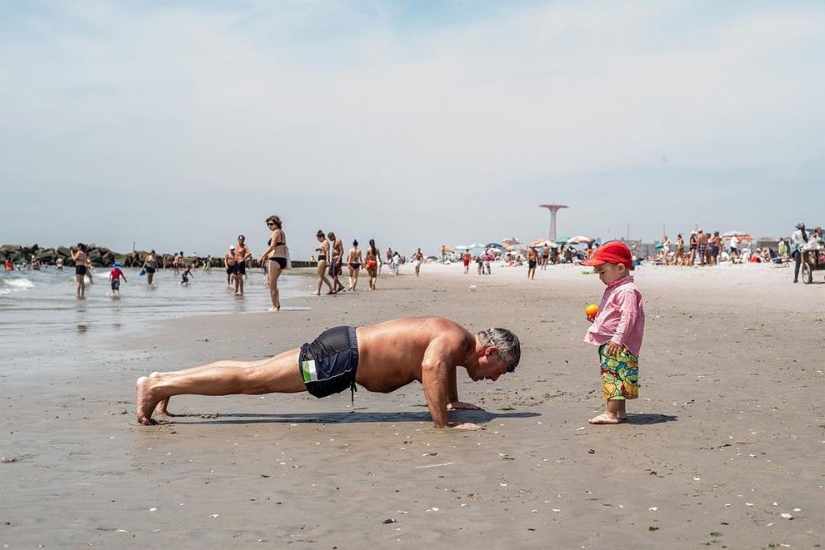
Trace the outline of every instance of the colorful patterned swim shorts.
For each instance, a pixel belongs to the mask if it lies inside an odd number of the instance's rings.
[[[639,388],[638,358],[625,348],[615,357],[609,357],[604,354],[609,343],[599,346],[599,354],[601,363],[600,367],[602,382],[603,396],[604,400],[615,400],[634,399],[638,398]]]

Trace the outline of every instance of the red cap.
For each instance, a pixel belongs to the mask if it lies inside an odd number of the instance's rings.
[[[606,263],[617,264],[624,264],[629,270],[633,268],[633,262],[631,250],[624,243],[617,241],[612,241],[604,244],[596,249],[592,257],[588,260],[582,262],[582,265],[589,266],[598,266]]]

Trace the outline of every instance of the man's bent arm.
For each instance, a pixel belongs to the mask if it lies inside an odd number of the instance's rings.
[[[448,426],[448,422],[447,405],[449,401],[449,374],[450,368],[444,361],[432,362],[428,362],[425,356],[425,360],[422,366],[422,383],[429,411],[434,424],[436,428],[443,428]]]
[[[436,428],[448,427],[447,405],[457,396],[456,368],[452,360],[460,343],[445,335],[435,339],[429,344],[422,360],[422,375],[421,380],[430,413]]]
[[[448,380],[449,388],[449,403],[459,402],[458,396],[457,387],[457,374],[456,366],[449,367],[449,376]]]

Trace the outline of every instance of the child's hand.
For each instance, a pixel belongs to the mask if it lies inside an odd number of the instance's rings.
[[[622,352],[625,346],[621,344],[611,341],[605,350],[605,354],[609,357],[615,357],[619,356],[617,355]]]

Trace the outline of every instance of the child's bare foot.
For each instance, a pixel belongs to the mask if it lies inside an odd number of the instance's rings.
[[[605,412],[589,420],[589,424],[600,425],[609,425],[622,423],[627,421],[627,417],[621,417],[613,415],[609,413]]]

